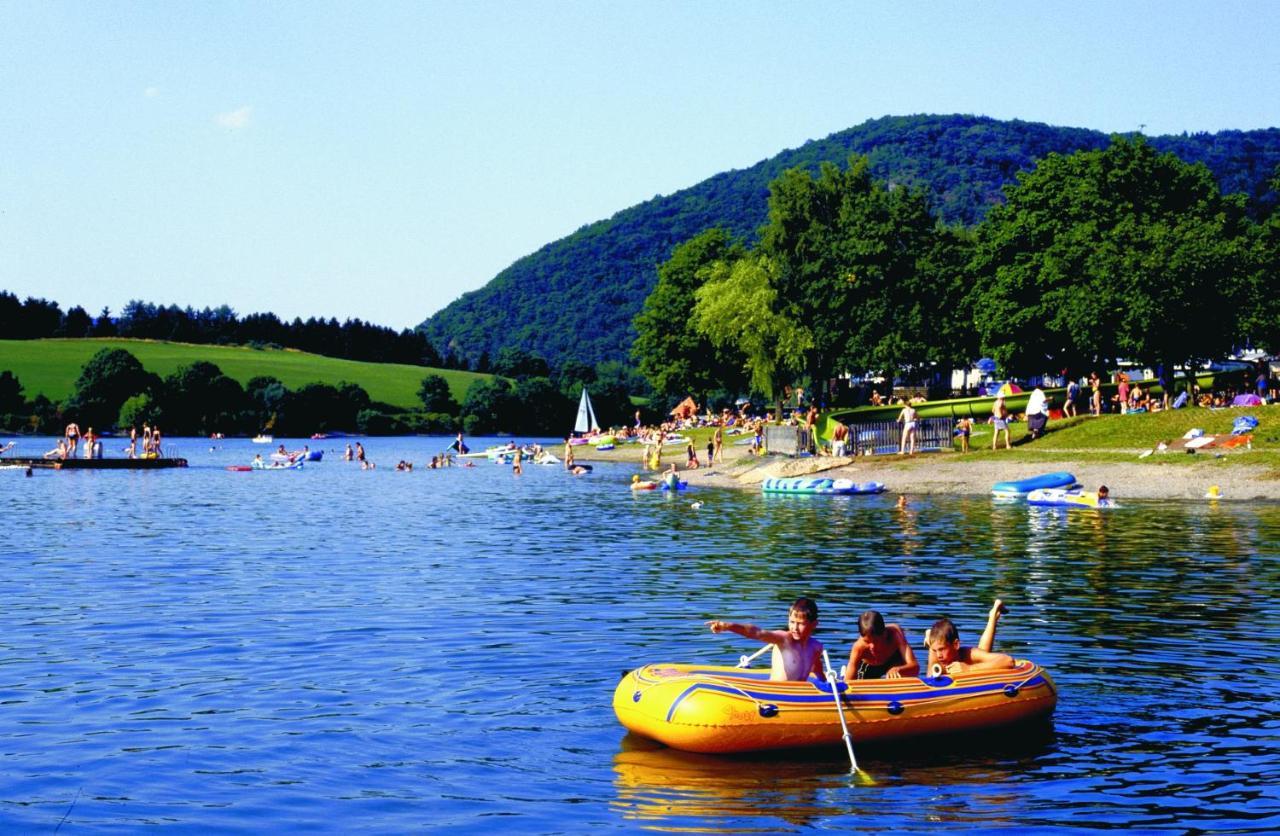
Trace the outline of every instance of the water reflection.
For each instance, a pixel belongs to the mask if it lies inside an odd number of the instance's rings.
[[[676,751],[628,733],[613,761],[617,794],[615,805],[626,818],[660,824],[659,829],[683,830],[696,825],[696,830],[714,832],[768,832],[776,830],[778,825],[751,820],[774,819],[796,826],[805,826],[829,814],[820,801],[819,790],[824,780],[847,773],[847,763],[831,761],[820,755],[817,759],[796,757],[750,758],[716,756]]]
[[[628,732],[613,759],[616,809],[627,819],[645,822],[649,829],[710,832],[771,832],[848,822],[876,821],[895,792],[932,787],[933,803],[912,813],[921,822],[962,820],[974,814],[962,797],[966,787],[1009,787],[1000,791],[983,791],[981,822],[1016,824],[1022,808],[1021,790],[1012,788],[1037,761],[1052,755],[1056,738],[1051,722],[1035,722],[998,734],[966,735],[859,747],[859,762],[866,775],[858,779],[850,775],[848,758],[840,748],[762,754],[753,756],[717,756],[675,751]]]

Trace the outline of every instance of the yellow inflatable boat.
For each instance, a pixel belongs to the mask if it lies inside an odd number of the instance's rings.
[[[838,745],[843,738],[830,683],[814,678],[799,682],[771,682],[768,671],[732,667],[653,663],[625,674],[615,690],[613,706],[620,723],[631,731],[688,752],[723,753]],[[1031,661],[1021,661],[1012,669],[923,678],[868,680],[836,684],[854,742],[865,742],[986,729],[1050,714],[1056,706],[1057,689],[1047,672]]]

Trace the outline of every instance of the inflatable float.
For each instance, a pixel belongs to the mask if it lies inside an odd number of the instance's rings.
[[[1029,505],[1037,506],[1060,507],[1108,508],[1114,507],[1114,501],[1109,498],[1099,497],[1096,492],[1089,492],[1052,488],[1033,490],[1027,494],[1027,501]]]
[[[652,664],[624,674],[615,690],[613,705],[616,716],[626,729],[679,750],[708,753],[728,753],[840,745],[843,736],[830,683],[815,678],[794,682],[771,681],[767,670],[683,664]],[[1014,668],[925,678],[884,679],[837,683],[844,716],[855,742],[885,741],[1001,727],[1051,714],[1056,706],[1057,688],[1047,672],[1034,662],[1022,660]]]
[[[1032,491],[1040,489],[1069,489],[1079,487],[1074,475],[1068,472],[1053,472],[1019,480],[1000,482],[993,485],[992,491],[995,496],[1001,498],[1022,498]]]
[[[638,476],[634,476],[630,486],[632,491],[649,491],[658,489],[660,485],[659,482],[648,480],[640,480]]]
[[[300,459],[293,462],[273,462],[269,463],[258,461],[254,461],[251,466],[251,469],[261,471],[282,471],[299,470],[303,468],[305,462]]]
[[[828,495],[867,494],[882,493],[886,488],[885,484],[877,482],[857,483],[847,479],[839,479],[800,477],[790,477],[788,478],[768,478],[762,484],[762,492],[770,493]]]

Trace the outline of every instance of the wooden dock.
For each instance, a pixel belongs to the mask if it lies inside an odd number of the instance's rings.
[[[187,460],[183,458],[106,458],[86,459],[82,458],[54,459],[23,457],[0,457],[0,466],[42,468],[64,470],[142,470],[172,468],[184,468],[188,466]]]

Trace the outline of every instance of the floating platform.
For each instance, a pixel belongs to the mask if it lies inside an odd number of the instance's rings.
[[[0,466],[41,468],[65,470],[134,470],[176,468],[184,468],[189,465],[185,458],[105,458],[85,459],[81,458],[53,459],[22,457],[2,457],[0,461]]]

